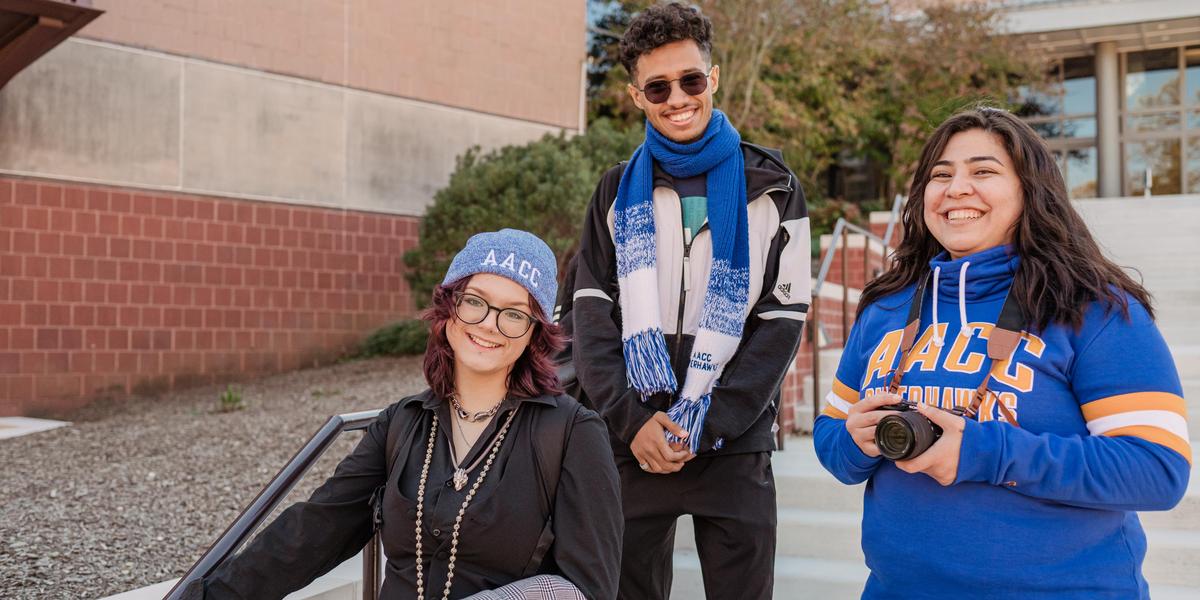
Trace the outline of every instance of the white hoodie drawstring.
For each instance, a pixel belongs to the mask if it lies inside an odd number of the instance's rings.
[[[958,290],[959,294],[959,305],[960,325],[959,336],[969,336],[972,332],[968,325],[965,297],[966,275],[970,262],[965,260],[960,271],[959,286]]]
[[[940,334],[940,329],[938,325],[938,293],[940,274],[940,266],[935,266],[933,277],[933,307],[932,311],[933,327],[933,342],[935,346],[941,348],[944,344],[944,340]]]

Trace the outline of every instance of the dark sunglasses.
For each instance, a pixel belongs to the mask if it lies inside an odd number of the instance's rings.
[[[647,101],[653,104],[659,104],[668,100],[671,94],[673,82],[678,81],[683,92],[691,96],[696,96],[701,94],[707,89],[709,77],[711,70],[707,73],[694,72],[687,74],[680,78],[669,80],[656,80],[649,83],[643,88],[636,88],[643,94]]]

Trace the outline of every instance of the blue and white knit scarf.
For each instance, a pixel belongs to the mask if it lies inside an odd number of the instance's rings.
[[[654,392],[676,392],[677,384],[662,330],[658,288],[653,200],[653,161],[675,178],[685,178],[706,174],[708,224],[712,241],[712,265],[700,321],[679,400],[667,411],[670,418],[689,432],[688,442],[693,453],[698,451],[703,423],[711,401],[712,388],[738,347],[748,311],[749,271],[749,247],[747,206],[744,164],[739,135],[720,110],[715,110],[704,135],[694,143],[678,144],[664,137],[647,122],[645,141],[633,154],[622,175],[616,199],[614,231],[622,318],[622,335],[628,382],[641,393],[644,402]],[[669,441],[680,441],[668,434]]]

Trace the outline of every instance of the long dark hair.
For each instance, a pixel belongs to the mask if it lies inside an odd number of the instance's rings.
[[[528,346],[513,366],[508,378],[508,395],[519,398],[532,398],[544,395],[559,395],[565,390],[558,379],[553,356],[565,347],[566,337],[557,324],[548,321],[535,309],[533,331]],[[446,327],[449,320],[455,318],[454,309],[455,295],[465,290],[471,277],[465,277],[447,285],[437,285],[434,290],[431,305],[420,315],[431,325],[423,365],[424,374],[428,384],[437,397],[445,398],[454,391],[454,354],[446,335]],[[534,298],[530,295],[529,302],[531,307],[539,307]]]
[[[1012,160],[1023,192],[1023,207],[1013,230],[1012,244],[1021,261],[1010,291],[1024,312],[1027,322],[1042,331],[1053,321],[1080,327],[1087,304],[1099,300],[1108,310],[1117,307],[1128,317],[1127,293],[1143,305],[1153,318],[1150,296],[1146,289],[1104,256],[1084,222],[1068,200],[1065,183],[1049,149],[1033,129],[1021,119],[1004,110],[984,107],[962,111],[943,122],[925,143],[902,215],[903,238],[891,268],[865,286],[858,308],[859,316],[870,303],[909,286],[927,274],[929,260],[944,250],[924,223],[924,193],[931,176],[933,163],[939,159],[951,137],[963,131],[981,130],[998,136]]]

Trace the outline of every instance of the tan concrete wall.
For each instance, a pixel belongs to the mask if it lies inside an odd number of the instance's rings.
[[[177,185],[179,177],[179,115],[182,75],[179,61],[114,49],[67,42],[19,75],[0,91],[0,165],[9,169],[34,172],[49,168],[78,177],[162,186]]]
[[[488,148],[524,142],[561,130],[556,127],[192,59],[84,40],[69,40],[26,69],[0,91],[0,172],[243,198],[420,215],[437,190],[446,184],[456,156],[475,144]]]
[[[85,37],[235,65],[574,129],[580,120],[581,65],[585,58],[585,0],[459,0],[441,3],[425,0],[94,0],[95,7],[108,11],[80,33]]]
[[[264,76],[258,72],[232,69],[205,63],[185,64],[186,87],[183,116],[183,185],[190,188],[243,193],[321,202],[342,196],[345,174],[345,148],[344,91],[330,86],[316,86],[305,81]]]

